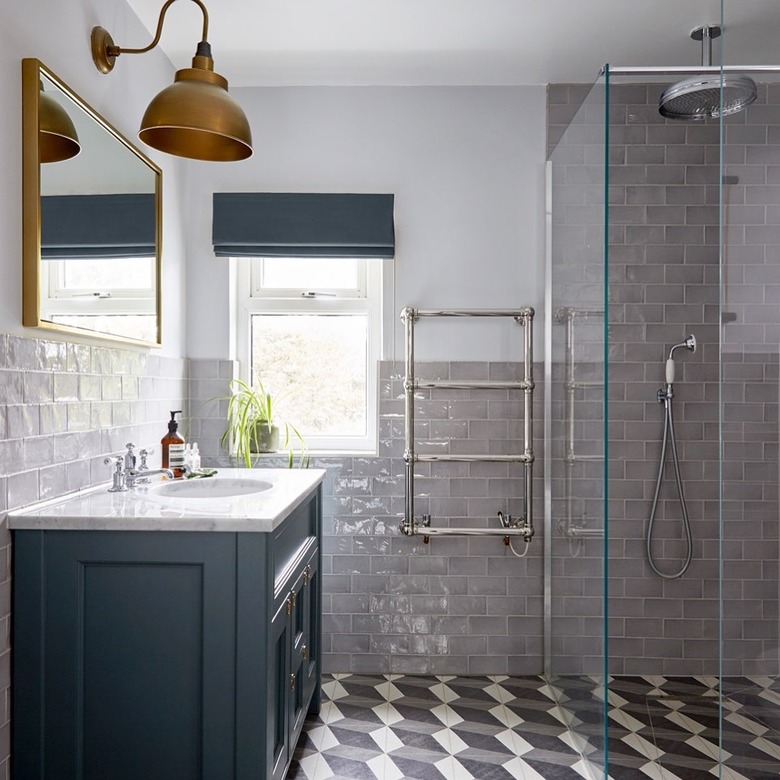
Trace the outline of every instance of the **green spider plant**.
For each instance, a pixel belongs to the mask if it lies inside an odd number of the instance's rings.
[[[281,396],[274,396],[265,389],[261,381],[257,378],[252,385],[239,379],[232,379],[230,383],[231,395],[227,397],[227,427],[221,438],[222,447],[229,449],[232,444],[237,463],[243,462],[246,468],[251,468],[253,464],[252,456],[257,454],[285,450],[288,455],[288,467],[293,467],[295,450],[299,451],[299,467],[308,467],[310,460],[304,439],[296,427],[290,423],[274,419],[274,406]]]

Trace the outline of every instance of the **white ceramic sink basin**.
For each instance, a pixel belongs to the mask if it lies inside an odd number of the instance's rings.
[[[199,499],[226,498],[251,495],[264,492],[273,487],[273,483],[266,480],[224,477],[213,477],[209,478],[158,483],[150,489],[150,494],[171,499]]]

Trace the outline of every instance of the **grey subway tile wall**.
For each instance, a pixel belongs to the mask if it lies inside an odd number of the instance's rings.
[[[6,489],[0,496],[3,509],[10,509],[107,481],[111,469],[102,462],[107,455],[124,453],[127,442],[156,450],[159,461],[159,441],[165,433],[169,409],[187,407],[187,361],[131,350],[18,337],[2,333],[0,340],[0,471],[6,482]]]
[[[541,477],[542,395],[539,383],[536,391],[534,437],[537,461],[534,506],[537,532],[526,558],[517,558],[499,537],[436,537],[426,544],[421,537],[405,537],[398,528],[404,514],[403,364],[389,361],[380,363],[379,456],[313,457],[312,465],[328,471],[324,487],[323,614],[324,669],[331,672],[453,674],[534,674],[542,670],[542,482]],[[522,407],[504,390],[433,390],[416,393],[416,445],[419,452],[502,453],[522,451]],[[415,471],[415,515],[431,512],[434,525],[498,526],[497,511],[516,516],[522,512],[523,476],[520,464],[443,462],[417,464]],[[236,369],[230,361],[191,361],[192,438],[196,438],[209,465],[226,466],[232,463],[218,445],[224,426],[224,408],[211,400],[227,393],[227,382]],[[521,378],[523,363],[439,362],[418,364],[416,373],[425,378]],[[283,458],[264,457],[260,464],[284,466]],[[515,548],[521,553],[525,544],[515,540]]]
[[[760,86],[757,104],[725,120],[722,172],[717,122],[689,124],[665,122],[655,110],[662,85],[610,85],[608,344],[609,366],[609,553],[610,671],[635,674],[777,674],[780,660],[778,625],[778,454],[777,450],[780,214],[776,205],[780,88]],[[598,112],[576,118],[594,126],[573,138],[565,128],[590,89],[577,85],[554,85],[549,90],[550,146],[565,138],[565,155],[557,163],[560,284],[557,291],[562,301],[599,303],[599,294],[589,284],[604,269],[600,258],[583,256],[582,240],[599,241],[597,215],[582,216],[583,198],[595,200],[605,170],[599,164]],[[693,562],[683,579],[660,580],[645,563],[644,542],[660,453],[664,416],[654,394],[664,382],[664,363],[670,347],[693,332],[700,343],[696,354],[678,352],[674,407],[684,483],[694,539]],[[652,548],[663,570],[678,569],[685,553],[673,473],[667,465]],[[573,572],[565,560],[557,564],[554,591],[572,592],[578,583],[563,583]],[[718,640],[721,605],[723,614],[723,665],[720,669]],[[595,412],[578,400],[578,414],[593,420]],[[579,267],[562,259],[564,252],[579,252]],[[559,648],[563,665],[578,663]],[[564,368],[553,367],[563,379]]]

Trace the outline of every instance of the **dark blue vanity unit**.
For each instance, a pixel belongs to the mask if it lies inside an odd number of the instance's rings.
[[[125,530],[61,530],[55,527],[14,529],[13,658],[13,777],[17,780],[232,780],[281,780],[285,776],[307,712],[319,711],[321,587],[320,575],[321,488],[318,481],[288,514],[267,531]]]

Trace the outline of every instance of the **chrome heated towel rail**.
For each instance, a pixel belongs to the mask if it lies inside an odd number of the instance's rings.
[[[504,537],[521,536],[527,544],[534,535],[532,507],[534,454],[532,441],[533,423],[533,309],[529,307],[513,310],[428,310],[405,307],[400,314],[405,327],[405,374],[404,378],[405,416],[404,436],[405,440],[404,458],[405,466],[405,513],[399,530],[410,536],[420,534],[426,538],[433,535],[481,536],[492,535]],[[522,391],[524,395],[524,444],[522,454],[424,454],[415,452],[414,417],[414,391],[431,388],[462,389],[505,389]],[[431,517],[427,514],[416,520],[414,508],[414,464],[418,462],[446,462],[515,462],[524,464],[525,490],[522,517],[514,520],[499,515],[501,526],[493,528],[430,527]],[[414,341],[414,327],[418,320],[431,317],[468,318],[503,317],[512,319],[524,328],[524,378],[520,380],[428,380],[415,378]]]

